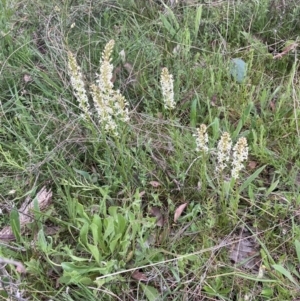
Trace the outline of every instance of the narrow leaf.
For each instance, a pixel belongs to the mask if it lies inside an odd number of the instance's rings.
[[[18,210],[15,208],[13,208],[10,213],[10,223],[12,231],[14,235],[18,242],[21,238],[21,230],[19,214]]]
[[[277,264],[272,265],[272,267],[277,271],[283,275],[287,278],[298,287],[299,287],[299,285],[296,280],[292,277],[291,273],[287,270],[281,265]]]
[[[297,240],[295,240],[295,245],[298,261],[299,264],[300,262],[300,242]]]
[[[85,171],[79,170],[73,167],[73,170],[77,173],[84,177],[86,180],[90,180],[91,179],[91,175],[87,172]]]
[[[273,183],[272,184],[267,191],[265,196],[268,197],[277,187],[279,183],[279,180],[278,180]]]
[[[263,166],[257,170],[251,175],[247,178],[247,180],[243,183],[239,189],[239,193],[240,193],[252,183],[264,169],[267,166],[265,165]]]
[[[197,119],[197,104],[198,100],[196,99],[194,99],[191,104],[190,117],[190,126],[192,127],[196,127]]]
[[[199,28],[201,20],[202,12],[202,5],[201,5],[197,8],[196,13],[195,22],[194,37],[196,39],[197,39]]]

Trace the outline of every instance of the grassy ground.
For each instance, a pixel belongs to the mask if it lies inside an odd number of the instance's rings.
[[[24,264],[26,274],[18,265],[2,263],[0,298],[7,300],[299,300],[300,276],[300,219],[299,104],[300,94],[298,46],[300,23],[300,8],[296,0],[222,1],[183,0],[175,1],[134,0],[100,1],[10,1],[0,0],[0,73],[1,127],[0,152],[1,234],[10,232],[14,237],[0,236],[0,255],[4,262],[8,259]],[[118,138],[105,133],[94,112],[91,120],[84,119],[72,90],[67,69],[67,51],[74,53],[85,77],[86,87],[94,83],[104,45],[111,39],[115,40],[112,62],[115,68],[113,82],[129,102],[130,122],[120,125]],[[230,179],[230,166],[220,176],[215,173],[218,152],[217,143],[224,132],[230,133],[234,145],[240,137],[246,137],[249,147],[249,157],[237,180]],[[159,76],[164,66],[173,74],[176,108],[171,111],[164,109]],[[208,125],[209,153],[196,152],[195,133],[200,124]],[[240,58],[248,64],[244,82],[238,82],[230,73],[233,58]],[[44,186],[50,198],[42,205],[38,193]],[[31,202],[31,210],[25,210],[25,201]]]

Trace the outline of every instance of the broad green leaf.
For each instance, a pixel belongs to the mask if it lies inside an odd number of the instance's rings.
[[[115,232],[114,225],[114,218],[112,217],[107,217],[104,221],[104,225],[105,231],[103,237],[104,240],[106,241],[110,236],[114,235],[114,230]]]
[[[113,206],[109,207],[108,211],[110,215],[111,216],[115,218],[117,215],[118,209],[120,209],[116,206]]]
[[[73,271],[77,272],[81,274],[85,274],[91,272],[98,272],[102,270],[102,268],[97,267],[90,265],[86,265],[78,266],[73,263],[69,262],[62,262],[61,265],[64,271],[69,272],[73,272]],[[109,264],[110,262],[106,263],[110,266]]]
[[[100,253],[98,247],[96,245],[88,244],[87,246],[91,253],[95,259],[97,263],[100,263]]]
[[[87,222],[86,222],[81,226],[80,233],[80,240],[86,247],[88,243],[87,237],[89,228],[89,226]]]
[[[100,230],[98,226],[99,225],[97,225],[93,223],[90,226],[90,228],[92,232],[93,239],[93,243],[96,245],[98,245],[99,241],[100,241],[99,230]]]
[[[219,138],[220,132],[220,124],[219,119],[220,118],[216,117],[211,125],[212,126],[213,134],[213,139],[216,140]]]
[[[131,245],[131,240],[129,236],[126,236],[125,239],[127,240],[124,240],[120,241],[120,249],[119,253],[123,258],[127,256],[128,250]]]
[[[298,287],[300,288],[299,284],[297,282],[293,277],[289,271],[285,269],[282,265],[276,264],[272,265],[272,267],[277,271],[283,275],[287,278]]]
[[[295,247],[297,255],[298,261],[299,264],[300,262],[300,242],[297,240],[295,240]]]
[[[265,165],[261,167],[257,170],[251,175],[247,178],[247,180],[243,183],[239,189],[239,193],[240,193],[252,183],[264,169],[267,166]]]
[[[49,251],[48,248],[48,244],[45,237],[43,229],[40,229],[38,233],[38,244],[43,252],[46,253]]]
[[[247,72],[247,64],[240,58],[235,58],[231,60],[230,73],[235,80],[239,83],[241,83],[245,80]]]
[[[38,226],[38,229],[42,229],[43,226],[41,220],[41,216],[40,212],[41,213],[39,205],[39,202],[37,197],[35,197],[33,201],[33,203],[34,207],[33,205],[35,219]]]
[[[88,222],[90,222],[90,218],[89,217],[86,213],[83,205],[77,202],[76,209],[77,214],[82,218],[83,218]]]
[[[118,214],[117,217],[117,226],[115,230],[116,234],[124,234],[126,231],[128,227],[127,226],[127,222],[125,218],[120,214]]]
[[[112,241],[110,242],[109,246],[112,253],[116,250],[115,249],[119,242],[121,237],[122,237],[122,234],[118,234],[114,236]]]
[[[161,300],[160,295],[157,289],[151,286],[140,283],[141,288],[142,288],[144,293],[148,300],[149,301],[156,301]]]
[[[165,28],[169,33],[172,36],[170,37],[174,37],[176,35],[177,31],[171,24],[167,19],[165,15],[161,15],[160,17],[163,24]]]
[[[273,295],[273,289],[270,287],[264,287],[261,291],[261,295],[262,295],[266,297],[271,298]]]
[[[192,101],[191,105],[190,114],[190,126],[192,127],[196,127],[197,119],[197,106],[198,100],[196,98]]]
[[[91,259],[87,258],[84,258],[72,255],[72,254],[67,255],[73,260],[76,261],[81,262],[88,261]]]
[[[13,208],[10,213],[10,224],[14,235],[17,241],[20,242],[21,238],[21,231],[20,224],[19,213],[17,209],[15,208]]]
[[[98,242],[99,248],[100,248],[102,252],[107,253],[108,251],[108,247],[106,242],[103,238],[103,237],[104,236],[100,237]]]
[[[92,223],[98,226],[100,232],[101,230],[102,232],[102,221],[99,215],[95,214],[93,217]]]
[[[73,167],[73,170],[77,173],[82,176],[87,180],[89,180],[87,181],[91,180],[91,176],[88,172],[80,170],[77,169]]]

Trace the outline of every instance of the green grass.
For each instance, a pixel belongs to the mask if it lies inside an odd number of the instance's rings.
[[[275,59],[290,43],[299,41],[299,6],[296,1],[212,1],[190,0],[173,2],[133,0],[103,1],[35,1],[31,3],[0,0],[0,157],[1,229],[10,225],[16,240],[0,240],[0,257],[20,262],[26,267],[26,274],[22,274],[11,264],[1,268],[1,282],[0,297],[4,300],[17,300],[149,300],[291,300],[300,298],[299,245],[300,236],[299,217],[300,152],[299,97],[299,47]],[[116,71],[114,85],[128,100],[130,111],[130,122],[120,128],[120,138],[105,134],[93,111],[93,120],[83,121],[78,103],[73,94],[67,70],[67,49],[74,53],[83,71],[87,87],[94,83],[104,45],[111,39],[116,40],[112,60]],[[230,169],[225,170],[223,178],[215,175],[217,144],[224,131],[230,132],[234,145],[239,137],[246,137],[249,145],[249,157],[238,180],[229,182]],[[43,186],[53,192],[51,204],[41,211],[36,201],[32,221],[21,230],[21,214],[16,211],[28,199],[33,200]],[[166,66],[174,77],[175,108],[171,113],[164,109],[160,86],[160,72]],[[250,250],[256,261],[255,268],[246,268],[244,263],[234,263],[230,258],[240,240],[240,253],[249,239],[253,238]],[[205,157],[196,151],[195,130],[202,123],[208,126],[210,154]],[[242,58],[249,65],[245,81],[239,84],[230,74],[232,58]],[[177,208],[186,202],[187,206],[175,223],[173,218]],[[163,225],[157,225],[156,218],[163,215]],[[119,54],[123,49],[125,62]]]

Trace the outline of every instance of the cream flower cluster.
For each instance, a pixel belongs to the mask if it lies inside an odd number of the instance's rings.
[[[161,80],[160,80],[162,92],[164,103],[164,108],[170,110],[174,109],[175,107],[174,95],[173,84],[173,75],[169,73],[168,69],[167,68],[163,68],[161,72]]]
[[[206,131],[207,131],[207,127],[205,124],[201,124],[200,128],[197,129],[197,134],[193,136],[197,137],[196,138],[196,151],[198,152],[202,152],[207,153],[208,151],[208,135]]]
[[[91,84],[91,93],[94,104],[100,123],[104,125],[105,132],[118,136],[117,125],[117,120],[125,122],[129,122],[128,105],[126,100],[119,90],[114,90],[112,81],[113,75],[113,65],[111,62],[111,56],[114,45],[114,40],[110,40],[106,45],[102,53],[100,61],[100,74],[97,74],[96,84]],[[81,71],[74,57],[71,53],[68,55],[69,63],[69,72],[73,88],[76,92],[75,95],[80,104],[80,108],[87,114],[89,111],[89,106],[84,85],[78,84],[79,80],[82,76]]]
[[[92,94],[95,106],[101,123],[105,123],[105,130],[117,136],[117,125],[116,120],[118,119],[124,122],[129,121],[129,117],[128,113],[127,102],[124,96],[120,92],[119,90],[114,90],[112,81],[113,75],[113,66],[111,63],[111,55],[113,50],[114,44],[114,40],[110,40],[106,45],[102,54],[100,62],[100,73],[96,82],[98,85],[91,85]]]
[[[228,162],[230,160],[230,156],[232,144],[231,138],[229,133],[225,132],[224,132],[221,137],[218,143],[217,150],[217,163],[216,170],[217,172],[221,172],[225,169],[227,165],[226,162]]]
[[[233,157],[231,174],[233,178],[237,179],[239,177],[239,173],[243,167],[244,167],[243,162],[247,160],[248,156],[248,147],[246,138],[242,137],[237,141],[237,142],[233,149]]]
[[[84,112],[83,117],[85,118],[90,115],[90,108],[86,91],[82,74],[81,69],[78,65],[75,58],[73,54],[69,51],[68,54],[68,72],[71,80],[71,84],[73,88],[74,94],[77,99],[78,100],[80,109]]]
[[[246,138],[244,137],[239,138],[237,142],[232,149],[232,141],[229,132],[224,132],[221,137],[218,143],[217,148],[217,161],[215,170],[219,174],[227,167],[227,163],[232,159],[231,164],[231,177],[235,179],[239,178],[240,171],[244,168],[243,162],[248,159],[248,146]],[[202,124],[197,130],[197,134],[193,135],[196,137],[196,151],[201,152],[208,153],[208,140],[207,129],[206,125]]]

